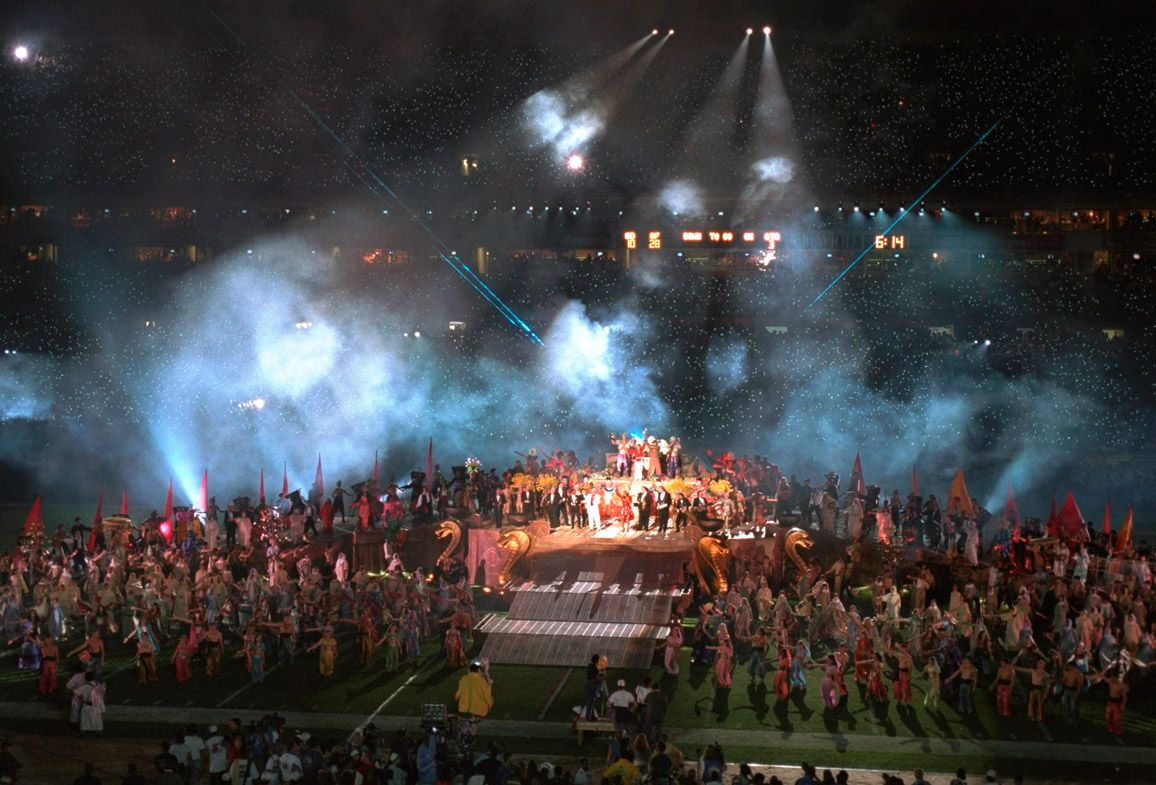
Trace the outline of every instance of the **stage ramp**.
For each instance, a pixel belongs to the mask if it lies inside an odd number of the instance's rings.
[[[514,596],[508,616],[486,618],[477,630],[487,635],[481,652],[491,663],[512,664],[584,666],[595,653],[606,657],[611,668],[647,668],[652,662],[656,644],[666,637],[673,602],[680,592],[677,582],[679,561],[655,558],[656,554],[630,554],[617,556],[602,554],[591,564],[574,569],[574,560],[547,559],[535,565],[535,578],[513,589]],[[561,568],[568,561],[572,569]]]

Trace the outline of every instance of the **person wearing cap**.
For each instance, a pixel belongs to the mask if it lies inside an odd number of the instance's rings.
[[[479,662],[472,662],[468,671],[459,681],[455,697],[458,702],[459,714],[465,715],[470,714],[480,717],[485,717],[492,708],[493,702],[491,686],[482,675]]]
[[[618,679],[617,684],[617,690],[607,698],[607,703],[613,715],[614,726],[616,731],[621,732],[628,730],[631,722],[633,709],[636,702],[634,695],[626,689],[626,683],[625,679]]]
[[[408,776],[398,753],[396,752],[389,752],[388,764],[384,774],[384,785],[405,785]]]
[[[204,741],[207,752],[208,763],[207,768],[211,785],[219,785],[228,767],[228,749],[225,738],[219,731],[218,726],[211,724],[208,728],[208,736]]]

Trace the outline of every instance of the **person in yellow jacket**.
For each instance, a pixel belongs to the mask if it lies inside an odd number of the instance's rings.
[[[455,696],[458,702],[458,710],[461,715],[472,714],[482,718],[488,714],[493,704],[491,686],[482,675],[479,664],[475,662],[470,665],[470,671],[460,679]]]

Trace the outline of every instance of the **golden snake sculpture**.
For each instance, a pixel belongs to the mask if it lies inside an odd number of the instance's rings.
[[[771,562],[772,573],[771,577],[773,582],[781,585],[789,581],[793,582],[799,580],[806,571],[807,565],[799,551],[813,548],[814,542],[810,536],[804,529],[792,528],[788,530],[780,529],[773,535],[774,539]],[[787,576],[787,564],[788,560],[793,566],[796,574]]]
[[[729,550],[722,540],[713,536],[704,536],[699,539],[695,549],[696,565],[699,579],[704,589],[714,595],[727,593],[729,589],[727,562],[729,558]]]
[[[443,570],[447,569],[451,559],[456,552],[461,542],[461,528],[457,522],[452,519],[447,519],[438,524],[434,534],[438,540],[449,539],[449,542],[437,559],[435,565]]]
[[[509,582],[512,569],[530,550],[532,543],[532,539],[529,533],[521,529],[510,529],[503,531],[497,543],[499,548],[508,551],[508,555],[498,575],[498,583],[500,587],[505,585]]]

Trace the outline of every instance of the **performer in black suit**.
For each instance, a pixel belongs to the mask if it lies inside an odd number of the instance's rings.
[[[657,528],[660,533],[665,534],[668,527],[672,498],[671,494],[665,487],[659,486],[655,498],[655,507],[657,515]]]

